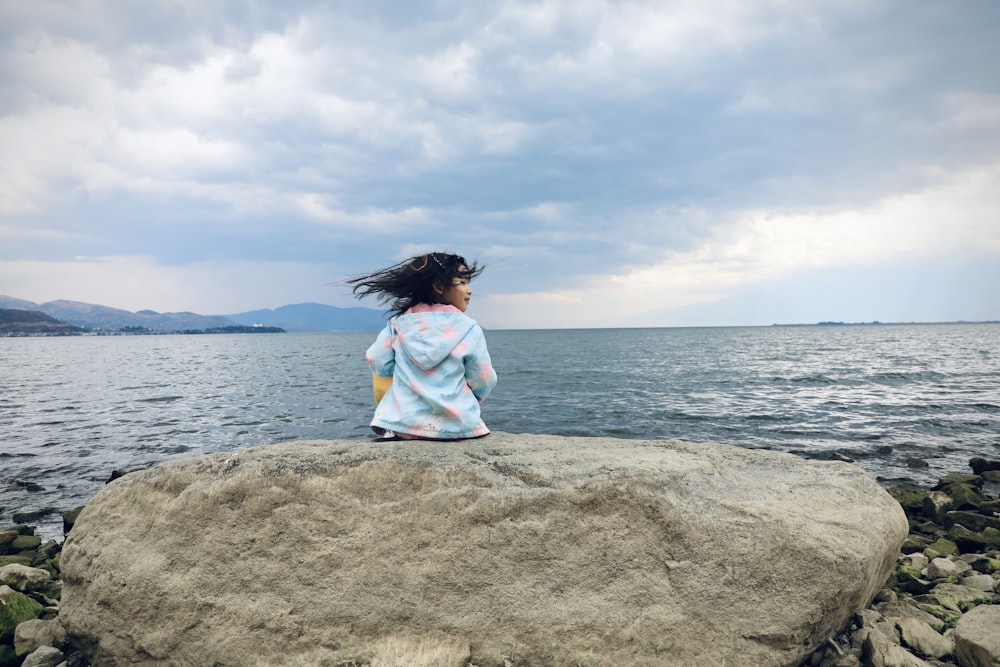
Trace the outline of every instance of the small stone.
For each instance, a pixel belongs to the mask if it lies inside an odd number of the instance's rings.
[[[926,572],[927,577],[931,579],[944,579],[958,576],[959,572],[958,566],[951,560],[944,558],[936,558],[931,561],[927,567]]]
[[[61,650],[48,646],[42,646],[37,649],[27,656],[22,664],[22,667],[57,667],[65,660],[65,656]]]
[[[941,491],[932,491],[923,499],[922,512],[924,516],[938,523],[943,523],[945,513],[953,509],[953,502],[950,496]]]
[[[0,556],[7,555],[10,553],[10,547],[13,542],[19,535],[18,531],[15,529],[5,529],[0,531]]]
[[[930,540],[923,536],[915,535],[911,533],[905,538],[901,548],[901,552],[907,554],[915,552],[921,552],[930,544]]]
[[[898,600],[897,594],[891,589],[887,588],[883,588],[875,595],[874,602],[877,603],[894,602]]]
[[[901,646],[893,643],[880,632],[874,629],[866,628],[861,631],[864,635],[862,650],[862,658],[865,664],[874,667],[926,667],[927,663],[913,655]]]
[[[975,509],[981,506],[987,500],[981,494],[976,486],[962,483],[953,485],[948,488],[948,493],[952,498],[955,510]],[[979,488],[981,488],[982,482],[982,478],[978,478],[980,481]]]
[[[964,614],[955,627],[954,637],[956,658],[963,667],[991,667],[1000,664],[1000,605],[982,605]]]
[[[33,535],[20,535],[14,539],[10,546],[10,550],[14,553],[34,550],[41,546],[42,542],[41,538]]]
[[[974,571],[984,574],[992,574],[996,572],[1000,572],[1000,560],[991,558],[982,554],[967,554],[960,557],[963,561],[968,562]]]
[[[930,545],[924,553],[928,558],[932,559],[944,555],[953,555],[957,556],[959,552],[958,546],[950,540],[942,538],[940,538]],[[928,550],[935,553],[932,554],[928,553]]]
[[[64,535],[67,535],[71,530],[77,519],[84,508],[84,506],[79,506],[62,514],[63,523],[63,529]]]
[[[961,524],[957,523],[950,527],[947,537],[958,546],[960,552],[970,553],[977,553],[983,551],[986,545],[986,540],[982,534],[970,530]]]
[[[933,602],[927,601],[918,601],[916,605],[918,609],[927,613],[939,619],[947,626],[954,626],[962,615],[962,611],[953,610],[942,606]]]
[[[915,650],[924,655],[939,658],[950,655],[954,652],[954,642],[938,633],[929,625],[917,619],[908,617],[897,621],[901,639],[904,646]]]
[[[25,566],[20,564],[10,564],[0,568],[0,584],[7,585],[20,592],[30,592],[40,590],[49,585],[51,578],[47,570]]]
[[[929,626],[939,633],[943,631],[946,626],[945,622],[936,616],[920,609],[909,602],[901,601],[886,603],[877,605],[877,610],[887,618],[897,621],[903,618],[913,618],[921,621]]]
[[[900,561],[902,565],[907,565],[912,566],[920,570],[926,568],[929,563],[929,559],[924,555],[920,553],[912,553],[905,556],[901,557]]]
[[[22,656],[32,652],[42,646],[50,646],[60,649],[65,648],[67,641],[67,635],[61,623],[57,620],[44,620],[36,619],[23,622],[16,627],[14,637],[14,645],[16,656]]]
[[[968,462],[974,474],[982,476],[984,472],[991,471],[1000,471],[1000,461],[996,460],[990,460],[980,457],[974,457]]]
[[[16,626],[24,621],[36,619],[42,613],[43,607],[38,603],[27,596],[5,585],[0,585],[0,643],[7,643],[13,638]]]
[[[857,656],[850,654],[846,654],[842,655],[829,655],[820,662],[819,667],[860,667],[860,662]]]
[[[960,580],[960,584],[971,588],[990,593],[994,592],[996,585],[996,581],[992,576],[985,574],[977,574],[964,577]]]
[[[954,524],[960,524],[972,531],[976,532],[980,532],[989,527],[1000,529],[1000,518],[985,515],[980,513],[969,511],[947,511],[946,516],[947,520]]]
[[[907,516],[918,516],[922,510],[923,502],[927,492],[913,484],[905,483],[889,489],[888,493],[902,506]]]
[[[0,556],[0,567],[2,567],[11,564],[21,564],[29,567],[34,559],[29,555],[22,554]]]
[[[968,474],[955,473],[946,475],[940,479],[932,490],[945,490],[953,486],[963,484],[972,486],[976,488],[981,488],[983,484],[983,480],[979,475],[973,474]]]
[[[920,578],[914,578],[905,582],[902,587],[904,591],[912,595],[923,595],[929,593],[935,586],[935,582]]]
[[[917,522],[919,521],[910,520],[910,534],[920,534],[932,538],[939,536],[942,530],[941,526],[933,521],[928,520]]]
[[[992,599],[988,593],[965,586],[947,583],[941,583],[934,587],[928,597],[933,598],[943,607],[963,613],[982,603],[988,602]]]

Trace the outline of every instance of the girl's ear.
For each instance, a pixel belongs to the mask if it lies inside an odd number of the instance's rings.
[[[432,284],[432,288],[435,293],[439,296],[443,296],[444,288],[443,284],[439,281],[434,281]]]

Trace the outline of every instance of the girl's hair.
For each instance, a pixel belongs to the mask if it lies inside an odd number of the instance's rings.
[[[410,308],[421,303],[430,304],[438,301],[438,296],[434,289],[435,283],[446,289],[452,286],[454,278],[471,280],[484,270],[460,255],[436,252],[417,256],[373,273],[352,278],[346,281],[352,288],[354,295],[360,298],[373,295],[377,296],[380,303],[388,304],[392,315],[400,315]]]

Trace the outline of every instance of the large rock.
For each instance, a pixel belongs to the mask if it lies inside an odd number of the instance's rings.
[[[1000,667],[1000,606],[990,605],[981,605],[963,615],[955,627],[954,636],[956,656],[961,667]]]
[[[494,433],[485,439],[453,443],[341,441],[287,443],[169,462],[110,482],[85,508],[64,546],[61,618],[73,642],[101,665],[161,664],[568,665],[796,665],[874,598],[893,566],[908,526],[902,509],[868,474],[847,463],[807,461],[791,455],[718,445]]]

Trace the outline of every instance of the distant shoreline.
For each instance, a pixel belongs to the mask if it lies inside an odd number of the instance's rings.
[[[815,323],[775,323],[769,326],[778,327],[800,327],[823,326],[894,326],[917,325],[949,325],[972,324],[1000,324],[1000,320],[971,321],[965,320],[959,320],[955,321],[923,322],[914,321],[906,322],[883,322],[879,321],[863,322],[824,321]]]

